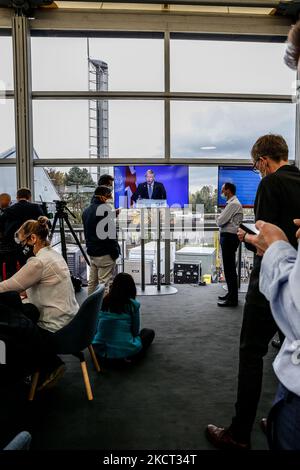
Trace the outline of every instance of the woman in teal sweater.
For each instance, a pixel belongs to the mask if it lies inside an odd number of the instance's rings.
[[[128,359],[132,360],[140,358],[153,341],[155,334],[153,330],[149,329],[142,329],[140,332],[140,304],[136,299],[136,287],[132,276],[126,273],[120,273],[115,278],[113,282],[108,295],[104,298],[101,311],[99,315],[99,320],[96,334],[93,341],[93,345],[96,353],[99,357],[113,360]]]

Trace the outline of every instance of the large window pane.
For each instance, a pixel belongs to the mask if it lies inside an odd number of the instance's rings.
[[[11,36],[0,36],[0,91],[4,89],[7,90],[11,90],[14,88],[13,77],[13,59],[12,44],[12,40]]]
[[[85,259],[81,252],[81,248],[86,251],[82,221],[82,212],[89,204],[94,193],[98,178],[101,173],[110,173],[109,168],[93,167],[82,167],[75,166],[71,167],[34,167],[34,178],[35,200],[40,202],[41,200],[45,202],[48,215],[52,222],[54,233],[52,240],[52,244],[57,251],[61,252],[61,230],[59,219],[54,218],[57,213],[57,209],[64,207],[64,212],[69,221],[68,225],[65,221],[63,224],[66,243],[68,265],[71,273],[82,280],[84,285],[87,285],[88,273],[88,267]],[[69,223],[80,241],[80,246],[76,242],[69,228]],[[58,205],[52,201],[63,200],[66,202],[66,206]]]
[[[99,165],[94,167],[81,167],[77,166],[63,167],[44,167],[36,166],[34,169],[34,180],[35,196],[36,200],[42,200],[48,203],[58,200],[66,200],[70,209],[74,213],[80,213],[89,203],[97,185],[97,181],[102,174],[113,174],[113,168]]]
[[[290,150],[290,160],[295,159],[295,104],[258,103],[198,102],[178,102],[171,102],[171,151],[172,157],[205,158],[228,158],[249,159],[252,146],[259,136],[269,133],[281,134],[287,140]]]
[[[173,271],[177,269],[174,263],[186,263],[190,256],[194,256],[194,263],[201,261],[202,265],[202,274],[208,274],[215,280],[225,280],[222,268],[218,229],[215,222],[217,207],[217,166],[211,167],[189,166],[189,177],[190,210],[171,209],[171,279],[178,279]],[[34,173],[35,193],[35,198],[39,203],[41,199],[47,203],[48,212],[54,216],[56,209],[53,199],[64,199],[73,215],[68,212],[70,222],[85,250],[85,243],[81,215],[83,210],[89,204],[99,177],[103,173],[114,175],[112,167],[105,166],[85,167],[35,167]],[[140,284],[140,231],[135,229],[140,225],[140,215],[136,209],[122,209],[117,221],[119,243],[124,257],[124,269],[135,277],[136,282]],[[88,268],[76,245],[68,227],[65,226],[66,238],[70,271],[76,268],[75,275],[80,277],[86,282],[88,275]],[[146,283],[156,283],[156,242],[146,237],[146,246],[147,272]],[[243,249],[242,262],[242,280],[247,281],[252,263],[252,254]],[[195,231],[195,224],[198,223],[199,206],[196,213],[196,204],[204,206],[204,228],[202,223]],[[60,251],[60,242],[59,225],[57,224],[53,241],[54,246]],[[123,270],[122,254],[117,263],[119,272]],[[164,261],[161,266],[162,280],[164,279]],[[74,266],[73,257],[81,260]],[[164,245],[162,241],[162,258],[164,258]],[[153,231],[155,225],[148,225]],[[7,179],[12,176],[6,175]]]
[[[203,204],[204,214],[204,231],[201,238],[195,243],[195,238],[189,239],[188,233],[183,241],[181,238],[177,242],[177,247],[181,249],[179,257],[186,256],[187,251],[194,250],[202,259],[202,274],[210,274],[216,281],[225,282],[225,278],[222,259],[222,251],[220,245],[219,229],[216,224],[216,215],[223,210],[217,206],[218,194],[218,167],[190,166],[189,171],[189,191],[190,203],[195,211],[196,204]],[[242,243],[241,270],[241,281],[247,283],[250,275],[253,264],[253,253],[247,250]],[[244,219],[250,219],[254,218],[253,209],[244,209]]]
[[[100,82],[98,86],[101,90],[136,91],[163,91],[164,75],[163,56],[164,58],[163,39],[135,38],[103,38],[69,37],[32,37],[32,66],[33,90],[95,90],[96,71]],[[88,56],[94,62],[89,64]]]
[[[108,157],[138,157],[142,158],[153,157],[163,157],[164,133],[164,105],[162,101],[110,101],[105,112],[96,117],[95,102],[83,101],[34,101],[34,146],[39,158],[80,158],[98,155]],[[92,114],[89,114],[89,107],[93,107]],[[99,127],[97,132],[97,118]]]
[[[173,39],[171,43],[171,91],[222,93],[253,93],[276,94],[293,94],[293,86],[297,75],[284,64],[283,58],[286,45],[279,43],[219,41]]]
[[[0,171],[0,193],[8,193],[11,197],[12,201],[16,200],[17,185],[16,176],[16,167],[14,166],[2,166],[1,164]],[[1,155],[0,158],[2,158]]]
[[[10,155],[12,149],[15,145],[15,132],[14,109],[14,101],[11,99],[5,99],[1,100],[0,98],[0,149],[0,158],[8,158]]]
[[[200,167],[189,167],[189,203],[194,205],[197,204],[204,204],[204,213],[215,213],[217,209],[217,192],[216,194],[218,183],[218,169],[216,166],[210,167],[198,166]]]

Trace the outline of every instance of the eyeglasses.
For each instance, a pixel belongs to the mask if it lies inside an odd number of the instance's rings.
[[[251,169],[252,169],[252,171],[256,173],[260,173],[260,171],[257,167],[257,166],[260,162],[262,158],[266,158],[263,156],[259,156],[261,157],[258,157],[256,161],[254,163]]]
[[[258,170],[257,165],[259,161],[259,159],[256,161],[255,161],[251,169],[253,172],[258,173],[259,173],[259,168]]]

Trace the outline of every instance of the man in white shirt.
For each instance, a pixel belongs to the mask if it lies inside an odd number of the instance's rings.
[[[234,307],[238,305],[238,282],[236,268],[236,254],[239,244],[237,233],[239,225],[243,219],[243,211],[242,206],[236,195],[236,187],[233,183],[227,182],[222,186],[222,196],[227,200],[225,208],[217,218],[216,222],[220,229],[220,239],[225,277],[228,288],[228,293],[224,296],[219,296],[219,299],[223,302],[218,302],[218,306],[223,307]]]

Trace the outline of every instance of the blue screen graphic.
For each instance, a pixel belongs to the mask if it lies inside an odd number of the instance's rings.
[[[181,165],[153,165],[151,166],[118,166],[114,167],[114,192],[115,208],[123,207],[130,207],[131,196],[134,192],[140,183],[144,183],[146,181],[145,176],[146,171],[150,169],[154,171],[155,175],[155,181],[163,184],[165,188],[167,196],[167,203],[169,207],[175,204],[181,207],[189,203],[188,186],[188,167]]]
[[[237,193],[236,194],[243,207],[248,208],[252,208],[254,205],[255,198],[258,186],[261,180],[259,174],[255,173],[251,167],[219,166],[218,171],[218,206],[223,208],[226,204],[226,200],[221,197],[221,189],[223,184],[227,182],[235,184],[237,189]]]

